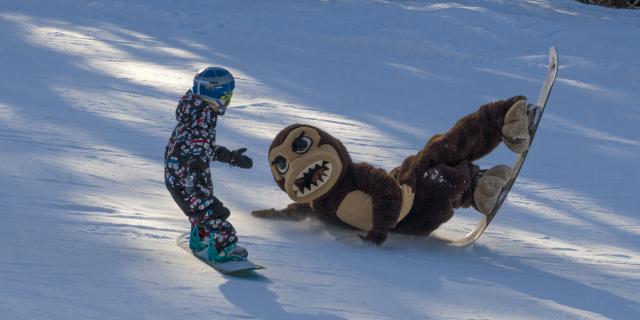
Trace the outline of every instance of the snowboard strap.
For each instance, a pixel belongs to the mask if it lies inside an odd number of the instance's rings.
[[[200,251],[208,246],[202,242],[202,240],[197,225],[193,225],[191,231],[189,239],[189,248],[195,251]]]

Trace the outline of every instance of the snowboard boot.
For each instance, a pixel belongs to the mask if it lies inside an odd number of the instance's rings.
[[[516,153],[522,153],[528,149],[530,142],[530,136],[529,123],[530,125],[529,112],[527,105],[526,100],[519,100],[513,104],[511,108],[507,112],[504,119],[504,123],[501,129],[505,145],[512,151]]]
[[[505,185],[508,183],[511,178],[513,170],[509,166],[503,165],[498,165],[482,173],[480,178],[478,179],[473,192],[474,200],[474,207],[480,212],[486,215],[490,215],[492,212],[496,203],[497,199]]]
[[[248,256],[248,252],[245,248],[240,246],[236,244],[231,244],[233,245],[228,246],[217,252],[214,250],[209,249],[208,256],[210,261],[214,261],[220,263],[220,262],[237,261],[241,261],[246,260]]]
[[[209,231],[208,254],[209,261],[222,262],[237,260],[246,260],[248,253],[246,249],[236,244],[238,240],[236,234],[234,227],[227,220],[215,219],[208,222]]]

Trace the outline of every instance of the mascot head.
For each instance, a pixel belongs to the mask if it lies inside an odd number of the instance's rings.
[[[272,173],[277,184],[294,202],[310,202],[320,198],[330,192],[335,185],[344,177],[348,167],[352,165],[352,161],[345,147],[340,141],[319,128],[309,125],[295,124],[287,127],[280,131],[270,146],[268,159]]]

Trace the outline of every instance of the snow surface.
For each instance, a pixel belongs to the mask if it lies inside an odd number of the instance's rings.
[[[611,319],[640,318],[640,221],[638,204],[640,145],[640,12],[583,5],[573,0],[399,1],[370,0],[336,1],[150,1],[51,1],[4,0],[0,1],[0,313],[2,319]],[[421,148],[429,136],[447,130],[458,118],[493,100],[523,93],[535,102],[547,67],[547,51],[552,44],[558,47],[561,69],[548,108],[521,177],[496,220],[474,246],[462,249],[448,247],[432,239],[393,235],[380,249],[337,240],[356,232],[309,220],[297,223],[262,220],[249,216],[252,209],[283,207],[290,201],[274,185],[265,158],[272,137],[283,127],[296,121],[318,125],[344,141],[355,159],[390,169]],[[216,193],[233,212],[231,219],[254,261],[269,268],[249,277],[221,276],[177,247],[174,240],[189,226],[163,185],[163,148],[174,125],[173,110],[197,69],[209,65],[228,66],[238,78],[232,106],[218,124],[218,143],[232,148],[247,147],[256,164],[251,171],[213,164]],[[462,235],[480,217],[472,210],[461,210],[441,232]],[[484,167],[513,162],[514,155],[503,147],[479,163]]]

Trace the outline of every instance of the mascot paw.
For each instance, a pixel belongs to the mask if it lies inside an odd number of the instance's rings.
[[[365,236],[360,236],[361,239],[366,242],[370,242],[376,245],[376,246],[380,246],[387,238],[387,233],[386,231],[378,230],[372,230]]]
[[[304,220],[306,216],[298,214],[293,214],[285,210],[277,210],[273,209],[256,210],[252,211],[251,215],[258,218],[264,218],[282,220],[299,221]]]
[[[260,218],[269,218],[274,216],[275,214],[275,209],[271,208],[273,209],[256,210],[252,211],[251,214],[252,216]]]
[[[497,199],[503,188],[511,178],[512,174],[512,169],[505,165],[498,165],[486,171],[479,179],[474,190],[474,200],[476,209],[486,215],[490,215],[497,200]]]
[[[526,100],[519,100],[509,109],[505,116],[502,131],[503,139],[506,146],[512,151],[516,153],[522,153],[528,149],[530,142],[529,119],[528,111],[526,103]]]

